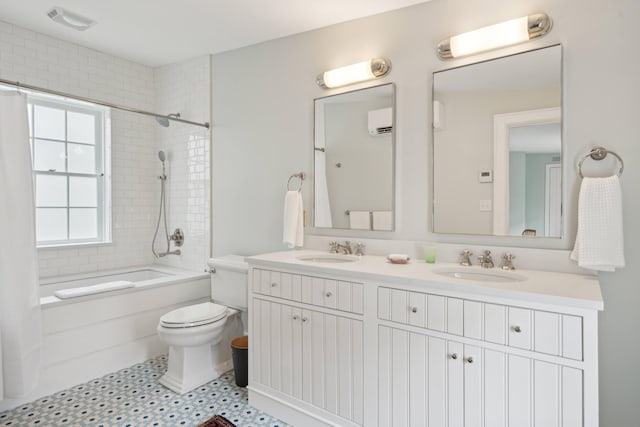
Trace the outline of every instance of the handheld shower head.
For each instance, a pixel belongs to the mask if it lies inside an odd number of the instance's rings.
[[[160,161],[164,163],[166,159],[165,152],[161,150],[158,152],[158,156],[160,160]]]

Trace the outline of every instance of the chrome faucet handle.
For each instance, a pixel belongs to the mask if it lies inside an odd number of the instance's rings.
[[[330,241],[329,244],[330,247],[329,252],[333,254],[339,253],[338,252],[338,243],[335,241]]]
[[[354,254],[358,256],[362,256],[365,255],[364,250],[366,246],[364,243],[358,242],[356,243],[355,244],[355,252]]]
[[[463,250],[460,254],[461,258],[460,263],[460,265],[465,266],[471,266],[472,264],[471,259],[470,257],[474,254],[469,250]]]
[[[514,254],[506,253],[502,255],[503,263],[501,267],[501,269],[506,270],[515,270],[515,268],[513,265],[512,260],[517,257]]]

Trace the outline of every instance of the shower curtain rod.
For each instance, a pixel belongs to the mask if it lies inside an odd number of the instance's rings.
[[[204,127],[208,129],[210,128],[209,122],[200,123],[183,119],[170,115],[159,114],[137,109],[88,98],[83,97],[67,93],[36,86],[15,81],[8,80],[0,78],[0,83],[16,87],[45,93],[87,102],[120,110],[136,113],[159,118],[164,118],[173,121]]]

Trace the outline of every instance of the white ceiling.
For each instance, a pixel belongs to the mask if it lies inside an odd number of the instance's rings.
[[[6,0],[0,6],[0,20],[14,24],[48,35],[150,66],[157,66],[180,61],[203,55],[221,52],[281,37],[421,3],[426,0],[181,0],[115,0],[97,1],[75,0]],[[95,20],[97,24],[83,33],[53,22],[46,14],[55,5]]]

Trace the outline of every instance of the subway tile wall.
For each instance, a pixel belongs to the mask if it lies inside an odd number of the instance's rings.
[[[210,252],[210,232],[209,217],[210,181],[209,158],[210,132],[206,128],[172,122],[168,128],[158,126],[155,131],[157,140],[167,156],[167,211],[169,234],[176,228],[184,229],[185,243],[180,249],[181,255],[161,258],[158,262],[172,266],[201,271],[206,267],[206,261]],[[183,118],[193,121],[202,122],[210,122],[210,55],[184,62],[165,66],[154,69],[154,78],[156,90],[156,111],[167,113],[180,113]],[[155,170],[162,171],[159,161]],[[160,184],[156,183],[159,192]]]
[[[39,249],[40,276],[46,277],[153,263],[151,245],[159,201],[158,166],[157,150],[163,147],[170,153],[170,205],[168,209],[171,227],[183,227],[188,234],[182,258],[168,261],[188,268],[201,266],[209,253],[208,190],[208,132],[188,125],[173,126],[165,133],[152,118],[112,109],[112,245],[82,247]],[[184,117],[208,122],[209,100],[208,57],[173,66],[167,66],[155,71],[149,67],[47,36],[0,21],[0,77],[150,111],[180,111]]]

